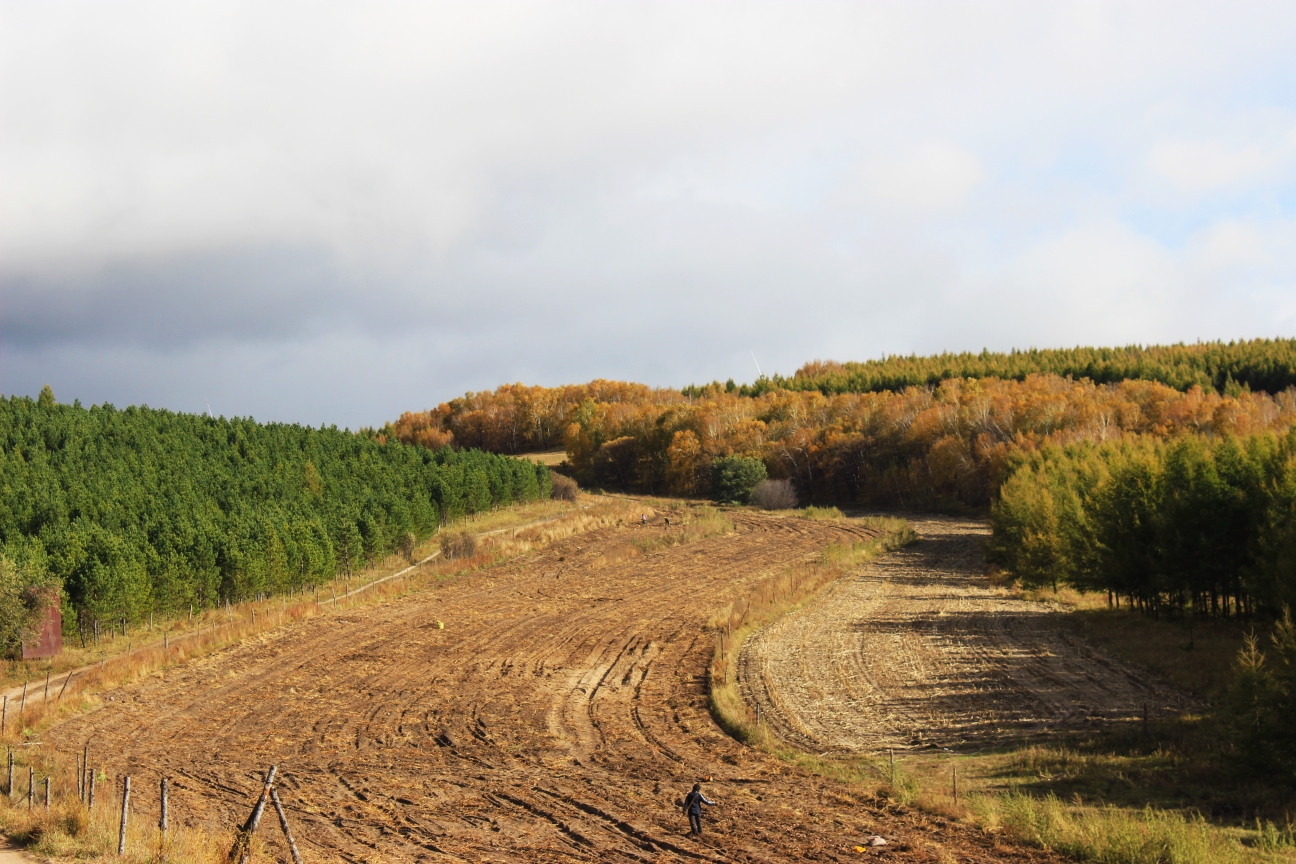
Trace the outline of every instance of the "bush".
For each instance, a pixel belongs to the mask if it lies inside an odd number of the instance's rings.
[[[477,543],[477,538],[475,534],[467,530],[461,531],[445,532],[440,537],[440,544],[443,556],[447,559],[455,559],[472,557],[476,553]]]
[[[555,473],[551,473],[552,491],[552,499],[557,500],[573,502],[577,500],[578,490],[578,484],[572,479],[566,476]]]
[[[768,477],[764,463],[757,459],[735,456],[714,459],[711,466],[713,495],[718,502],[746,504],[750,502],[753,489]]]
[[[789,480],[774,480],[766,479],[756,484],[751,493],[751,503],[768,510],[792,509],[797,507],[798,499],[795,488]]]

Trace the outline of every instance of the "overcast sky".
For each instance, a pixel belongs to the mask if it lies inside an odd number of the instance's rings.
[[[511,380],[549,385],[608,376],[668,386],[794,370],[809,358],[868,359],[882,354],[1296,336],[1296,3],[1265,3],[622,3],[112,3],[0,2],[0,393],[34,394],[48,382],[59,398],[359,427]]]

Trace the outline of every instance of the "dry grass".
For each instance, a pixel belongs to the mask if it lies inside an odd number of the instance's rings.
[[[1069,805],[1054,796],[1036,797],[1019,793],[973,798],[968,807],[978,823],[988,830],[1002,829],[1020,842],[1059,851],[1075,858],[1112,864],[1242,864],[1246,862],[1293,860],[1289,828],[1283,833],[1270,824],[1267,831],[1258,832],[1259,841],[1245,847],[1239,839],[1209,824],[1200,815],[1188,815],[1147,807],[1140,811],[1110,806],[1084,806],[1079,800]]]
[[[527,453],[517,454],[515,458],[520,458],[539,463],[551,467],[561,465],[567,458],[566,450],[558,449],[547,451],[538,451]]]
[[[807,604],[827,585],[881,554],[914,542],[916,536],[906,522],[899,519],[871,518],[861,521],[883,533],[871,540],[845,545],[831,545],[814,561],[794,565],[757,583],[750,592],[717,612],[710,619],[709,626],[714,632],[716,645],[710,668],[710,705],[717,722],[733,736],[746,743],[772,750],[774,742],[745,703],[738,688],[736,666],[743,644],[749,635],[777,618]]]
[[[1253,622],[1212,620],[1197,621],[1192,627],[1184,620],[1156,619],[1125,610],[1107,610],[1104,603],[1096,608],[1078,608],[1071,616],[1086,639],[1114,655],[1148,670],[1172,685],[1209,701],[1219,700],[1233,676],[1232,667],[1246,635],[1255,626]]]
[[[804,518],[816,520],[838,520],[846,518],[841,510],[834,506],[826,507],[808,506],[797,513]]]
[[[75,786],[75,769],[57,760],[36,755],[31,764],[37,767],[38,791],[35,809],[28,809],[25,794],[12,803],[7,796],[0,797],[0,829],[13,840],[37,854],[65,860],[96,860],[109,858],[129,864],[158,864],[162,862],[184,862],[188,864],[220,864],[236,838],[233,829],[222,830],[214,826],[194,828],[172,823],[164,836],[151,820],[132,813],[128,823],[125,856],[117,857],[121,808],[121,787],[100,776],[97,780],[95,809],[91,811],[79,800]],[[46,811],[43,802],[43,779],[46,775],[52,777],[51,808]],[[156,790],[132,788],[132,802],[141,794],[156,794]],[[19,790],[24,791],[27,763],[24,759]],[[263,853],[256,860],[267,860]]]

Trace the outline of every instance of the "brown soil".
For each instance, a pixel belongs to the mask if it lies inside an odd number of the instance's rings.
[[[932,517],[909,521],[922,538],[919,543],[869,564],[856,575],[833,584],[814,605],[781,619],[748,640],[739,664],[744,699],[761,707],[761,715],[781,737],[811,752],[875,752],[888,749],[937,747],[962,750],[1005,745],[1082,726],[1137,722],[1146,704],[1151,712],[1180,711],[1188,705],[1185,698],[1083,641],[1055,606],[1018,599],[988,583],[982,551],[989,529],[978,521]]]
[[[163,773],[173,778],[173,817],[190,824],[232,826],[246,817],[266,765],[279,764],[283,798],[308,861],[398,862],[449,860],[483,861],[860,860],[852,848],[877,832],[890,843],[865,855],[907,861],[1054,860],[1044,853],[1007,846],[976,831],[913,813],[895,813],[841,785],[792,768],[726,737],[708,715],[705,679],[713,638],[703,630],[708,617],[756,579],[857,533],[848,526],[743,512],[733,514],[737,532],[642,554],[629,542],[677,530],[656,525],[601,529],[397,602],[315,618],[119,691],[96,712],[62,723],[46,739],[68,754],[90,737],[93,757],[112,775],[131,773],[136,789],[149,789]],[[705,838],[691,841],[676,801],[698,780],[721,805],[707,811]],[[152,796],[139,794],[140,819],[156,818]],[[272,818],[260,833],[276,845]]]

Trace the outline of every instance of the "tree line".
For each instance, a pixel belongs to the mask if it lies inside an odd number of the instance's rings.
[[[62,591],[68,627],[93,619],[138,621],[152,612],[173,612],[313,585],[431,536],[443,520],[509,503],[548,497],[551,486],[547,467],[478,450],[432,450],[337,429],[258,423],[249,418],[216,418],[138,407],[59,405],[47,388],[38,400],[22,397],[0,398],[0,606],[0,641],[12,644],[51,584]]]
[[[1183,391],[1154,381],[1129,380],[1105,385],[1053,375],[1030,375],[1023,379],[947,379],[936,386],[827,396],[817,391],[774,390],[752,397],[718,388],[690,398],[676,391],[608,381],[557,388],[509,386],[464,397],[430,411],[406,414],[374,434],[377,439],[478,447],[506,452],[565,448],[569,472],[586,485],[659,494],[711,496],[713,461],[736,455],[761,460],[770,478],[791,480],[801,501],[850,502],[910,508],[987,508],[993,503],[1014,455],[1075,441],[1108,441],[1138,434],[1162,439],[1186,434],[1241,435],[1288,428],[1296,421],[1296,390],[1270,394],[1241,390],[1231,395],[1195,386]]]
[[[1246,389],[1275,393],[1296,385],[1296,339],[1258,339],[1244,341],[1105,348],[1034,349],[1005,352],[953,353],[925,356],[888,356],[878,360],[853,362],[814,361],[803,365],[792,377],[761,378],[751,385],[718,384],[686,387],[683,392],[691,397],[719,387],[743,395],[756,395],[778,389],[815,390],[827,395],[904,389],[915,386],[934,386],[949,378],[994,378],[1021,380],[1034,373],[1089,380],[1099,384],[1131,380],[1152,380],[1183,391],[1196,386],[1230,395]]]
[[[1296,430],[1242,436],[1186,435],[1167,440],[1142,435],[1105,443],[1079,442],[1064,447],[1050,446],[1016,458],[991,511],[992,532],[989,560],[1029,585],[1070,586],[1085,592],[1105,592],[1115,605],[1124,604],[1155,616],[1280,616],[1284,608],[1296,605]]]

